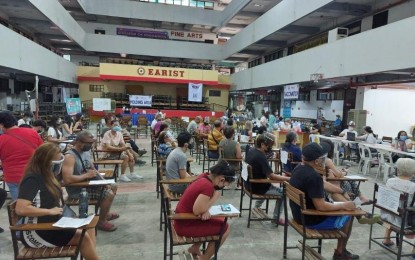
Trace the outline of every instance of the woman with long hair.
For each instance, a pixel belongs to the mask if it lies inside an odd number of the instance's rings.
[[[20,184],[19,191],[19,195],[16,204],[16,213],[23,218],[23,223],[49,223],[58,221],[63,213],[62,204],[62,192],[60,184],[55,177],[60,171],[63,160],[63,156],[58,147],[52,143],[47,143],[40,146],[33,155],[26,168],[24,176]],[[78,245],[80,241],[81,234],[81,230],[71,229],[63,229],[51,231],[42,230],[34,231],[26,231],[21,233],[21,238],[24,245],[29,247],[38,248],[53,246]],[[84,258],[88,260],[92,260],[99,259],[96,253],[95,246],[95,230],[89,229],[85,235],[80,248],[81,253]]]
[[[62,133],[65,138],[73,134],[73,130],[74,123],[72,117],[70,115],[66,115],[64,118],[64,121],[62,125]]]

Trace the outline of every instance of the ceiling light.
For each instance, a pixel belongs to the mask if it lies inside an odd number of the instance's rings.
[[[55,39],[51,39],[49,40],[54,41],[69,42],[73,42],[71,40],[67,39],[59,39],[53,38]]]
[[[62,50],[73,50],[70,48],[59,48]]]
[[[255,7],[263,7],[265,5],[259,4],[254,4]]]
[[[128,55],[124,53],[121,53],[120,56],[124,58]]]

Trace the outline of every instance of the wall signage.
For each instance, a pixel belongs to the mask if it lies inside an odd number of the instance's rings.
[[[298,84],[294,84],[292,85],[288,85],[284,86],[284,100],[287,100],[298,99],[299,95],[299,86]]]
[[[133,106],[147,107],[151,107],[152,105],[152,96],[138,95],[130,95],[129,97],[130,105]]]

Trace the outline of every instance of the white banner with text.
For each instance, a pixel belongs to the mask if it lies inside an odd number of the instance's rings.
[[[202,102],[203,90],[203,84],[201,84],[189,83],[188,97],[188,101],[197,102]]]
[[[132,106],[149,107],[153,106],[152,105],[152,96],[138,95],[129,95],[129,99],[131,107]]]
[[[292,85],[288,85],[284,86],[284,100],[287,100],[298,99],[299,95],[299,86],[298,84],[294,84]]]

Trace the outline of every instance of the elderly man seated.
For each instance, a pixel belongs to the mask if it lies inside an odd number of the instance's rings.
[[[74,143],[73,149],[69,150],[65,155],[62,167],[62,176],[65,185],[78,183],[92,179],[101,177],[98,172],[94,167],[91,157],[90,150],[94,141],[93,136],[87,131],[82,131],[78,133]],[[97,228],[104,231],[113,231],[117,229],[110,221],[119,217],[119,215],[115,213],[109,213],[117,188],[114,184],[113,186],[109,186],[104,189],[102,199],[100,206],[100,214],[99,221],[97,225]],[[99,199],[101,194],[101,187],[88,187],[87,189],[90,199]],[[71,186],[66,186],[66,189],[70,198],[78,198],[81,191],[81,187]]]
[[[325,162],[328,151],[316,143],[309,143],[302,149],[302,164],[297,166],[293,171],[289,182],[294,187],[305,193],[305,196],[307,208],[322,211],[352,210],[357,209],[353,201],[341,202],[334,204],[329,202],[325,199],[323,179],[316,169],[325,167]],[[347,238],[339,238],[333,257],[334,260],[353,259],[359,259],[358,255],[353,254],[346,249],[347,242],[350,236],[352,228],[353,217],[349,216],[332,216],[304,215],[305,223],[302,223],[300,206],[290,201],[290,205],[293,217],[295,221],[311,229],[321,230],[340,229],[347,235]]]

